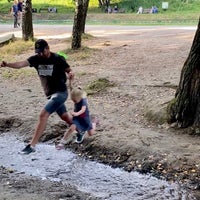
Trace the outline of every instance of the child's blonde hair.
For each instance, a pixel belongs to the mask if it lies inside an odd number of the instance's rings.
[[[73,99],[77,99],[78,98],[79,99],[86,98],[86,92],[80,87],[76,87],[72,89],[71,92],[71,97],[72,101]]]

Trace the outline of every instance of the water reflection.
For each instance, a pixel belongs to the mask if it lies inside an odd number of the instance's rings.
[[[118,168],[114,169],[108,166],[95,162],[86,160],[69,151],[65,150],[57,151],[53,145],[38,144],[36,153],[28,155],[22,155],[17,152],[25,146],[21,139],[12,133],[7,133],[0,136],[0,161],[1,165],[15,169],[20,172],[39,177],[43,179],[50,179],[56,181],[60,181],[76,186],[79,190],[90,193],[95,196],[100,197],[106,200],[138,200],[153,199],[164,200],[168,199],[173,200],[184,200],[196,199],[185,190],[184,190],[177,184],[173,183],[171,184],[163,180],[159,180],[151,175],[142,175],[136,172],[126,172]]]

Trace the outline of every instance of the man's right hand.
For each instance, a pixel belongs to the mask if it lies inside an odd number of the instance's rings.
[[[71,80],[74,80],[74,74],[71,70],[68,74],[68,78]]]

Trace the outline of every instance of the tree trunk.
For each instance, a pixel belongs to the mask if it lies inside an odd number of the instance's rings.
[[[103,5],[103,1],[102,0],[98,0],[99,4],[99,7],[102,7]]]
[[[83,18],[81,20],[81,32],[84,33],[85,33],[85,27],[87,14],[89,2],[89,0],[83,0]]]
[[[82,32],[81,27],[82,29],[81,23],[84,15],[83,14],[83,0],[77,0],[76,3],[76,8],[74,18],[73,30],[72,35],[72,42],[71,46],[73,50],[75,50],[81,48],[81,38]]]
[[[169,119],[169,123],[177,122],[178,126],[184,128],[191,126],[195,126],[196,127],[200,126],[200,18],[198,26],[193,42],[190,52],[187,59],[186,60],[182,69],[181,74],[179,85],[175,95],[175,99],[169,104],[168,109]]]
[[[27,41],[28,40],[33,40],[34,36],[33,32],[32,15],[32,4],[31,0],[25,0],[23,1],[22,18],[22,36],[23,40]]]
[[[106,6],[108,7],[110,4],[110,0],[98,0],[99,4],[99,7]]]

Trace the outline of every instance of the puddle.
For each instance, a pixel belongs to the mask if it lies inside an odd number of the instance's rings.
[[[168,199],[173,200],[189,200],[195,199],[194,197],[175,183],[169,183],[163,180],[160,180],[150,175],[142,175],[136,172],[126,172],[119,168],[115,168],[92,161],[86,160],[67,150],[56,150],[53,145],[41,144],[37,145],[35,153],[28,155],[22,155],[18,153],[24,146],[23,139],[12,133],[7,133],[0,136],[0,165],[14,169],[21,173],[38,177],[42,179],[50,179],[54,181],[60,181],[63,183],[67,183],[76,187],[81,191],[89,193],[97,197],[101,197],[105,200],[146,200],[144,199],[153,200],[164,200]]]

